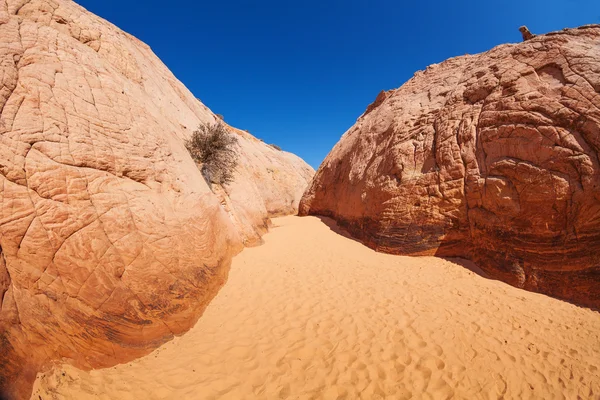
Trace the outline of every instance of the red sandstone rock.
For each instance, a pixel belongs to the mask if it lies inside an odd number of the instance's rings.
[[[300,213],[333,217],[367,245],[380,251],[400,254],[466,257],[475,261],[492,276],[517,286],[593,307],[600,305],[600,26],[587,26],[535,37],[516,45],[502,45],[482,54],[453,58],[418,73],[400,88],[380,95],[333,149],[321,166],[301,202]]]
[[[245,245],[251,246],[261,242],[260,237],[266,232],[268,224],[268,217],[295,214],[297,213],[300,200],[314,174],[314,170],[301,159],[293,154],[278,150],[257,139],[246,132],[232,128],[232,132],[238,135],[239,150],[241,157],[240,164],[237,169],[234,181],[221,188],[213,185],[213,189],[240,234]]]
[[[535,37],[537,35],[532,34],[526,26],[521,26],[519,29],[520,33],[521,32],[523,40],[529,40]]]
[[[68,0],[7,0],[0,5],[0,80],[0,373],[0,398],[28,398],[35,374],[51,360],[64,359],[82,368],[106,367],[141,356],[192,326],[226,278],[231,257],[246,243],[256,242],[264,230],[269,215],[294,212],[313,170],[299,158],[276,150],[248,135],[232,130],[239,138],[240,163],[234,184],[211,191],[184,146],[184,141],[200,123],[214,123],[216,116],[196,99],[143,43]]]

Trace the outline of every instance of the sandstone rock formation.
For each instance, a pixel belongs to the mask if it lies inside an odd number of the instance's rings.
[[[524,41],[532,39],[537,36],[533,34],[532,34],[526,26],[521,26],[519,29],[522,35],[522,37]]]
[[[190,328],[226,278],[231,257],[246,243],[257,242],[269,215],[294,212],[304,188],[314,171],[301,160],[289,153],[277,151],[247,134],[231,130],[240,136],[240,165],[235,185],[210,189],[184,147],[184,141],[200,123],[214,123],[216,117],[182,85],[146,45],[68,0],[7,0],[0,4],[0,212],[0,398],[27,398],[36,373],[50,361],[63,358],[82,368],[104,367],[131,360]]]
[[[300,214],[324,215],[333,217],[367,245],[380,251],[401,254],[469,257],[492,276],[519,287],[594,307],[600,305],[600,26],[585,26],[536,37],[520,44],[499,46],[483,54],[453,58],[418,73],[399,89],[382,93],[334,148],[321,166],[300,204]]]
[[[260,237],[266,232],[268,224],[268,217],[287,215],[297,213],[300,200],[314,174],[314,170],[301,159],[293,154],[283,151],[277,150],[246,132],[232,128],[233,132],[238,135],[241,158],[234,181],[224,187],[213,186],[214,191],[239,232],[245,245],[251,246],[261,242]]]

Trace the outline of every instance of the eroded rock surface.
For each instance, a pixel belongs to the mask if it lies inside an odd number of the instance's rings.
[[[267,230],[269,222],[268,217],[288,215],[297,213],[300,200],[315,172],[312,168],[296,155],[276,149],[246,132],[232,128],[232,132],[238,136],[239,151],[241,155],[240,164],[237,168],[234,181],[223,187],[216,185],[211,186],[215,193],[241,235],[244,244],[250,246],[261,243],[261,237]]]
[[[171,74],[146,45],[68,0],[8,0],[0,3],[0,302],[0,398],[27,398],[36,373],[51,360],[64,359],[81,368],[105,367],[136,358],[191,327],[226,278],[231,256],[240,250],[244,242],[257,241],[269,215],[293,212],[313,171],[300,158],[276,150],[241,132],[239,182],[230,187],[210,189],[184,147],[184,141],[200,123],[212,123],[218,119]],[[225,198],[232,205],[228,208],[221,204]]]
[[[483,54],[453,58],[418,73],[399,89],[381,93],[335,147],[323,163],[300,204],[300,213],[332,216],[367,245],[378,250],[397,254],[459,256],[474,260],[490,275],[517,286],[589,306],[600,306],[600,106],[600,26],[588,26],[535,37],[516,45],[503,45]]]

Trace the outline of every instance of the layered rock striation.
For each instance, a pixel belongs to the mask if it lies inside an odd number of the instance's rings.
[[[216,116],[187,90],[145,44],[68,0],[8,0],[0,4],[0,290],[0,398],[28,398],[36,373],[53,360],[66,360],[81,368],[107,367],[142,355],[191,327],[226,279],[231,257],[246,244],[258,242],[270,215],[295,212],[300,197],[313,172],[307,164],[289,153],[278,151],[247,134],[231,129],[239,138],[240,163],[234,184],[211,189],[185,149],[184,142],[199,124],[217,122]]]
[[[322,164],[301,202],[300,214],[331,216],[367,245],[380,251],[398,254],[464,257],[476,261],[484,271],[513,285],[592,307],[600,307],[600,34],[600,26],[596,25],[536,36],[523,43],[502,45],[482,54],[453,58],[419,72],[399,89],[381,93],[351,129],[347,131]]]

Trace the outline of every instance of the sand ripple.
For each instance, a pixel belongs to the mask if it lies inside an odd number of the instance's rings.
[[[534,398],[553,399],[600,398],[600,313],[536,294],[526,292],[483,277],[455,263],[435,258],[409,258],[376,253],[356,242],[335,233],[318,218],[277,218],[264,246],[244,250],[234,261],[229,280],[193,329],[140,360],[113,368],[87,372],[65,365],[39,376],[31,399],[345,399],[463,398],[467,399]]]

